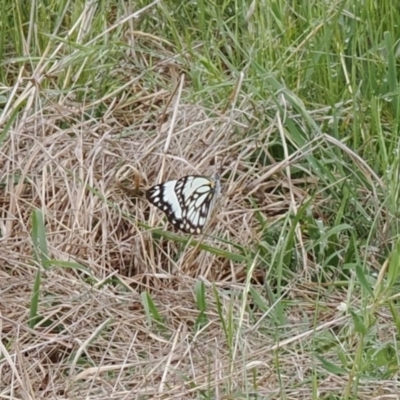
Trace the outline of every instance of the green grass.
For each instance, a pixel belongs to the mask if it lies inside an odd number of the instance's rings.
[[[41,386],[48,396],[57,396],[55,387],[64,387],[71,396],[131,390],[137,398],[190,398],[371,399],[396,391],[398,370],[400,234],[398,219],[400,160],[399,43],[398,4],[394,0],[353,2],[232,0],[185,2],[167,1],[31,2],[0,0],[0,128],[2,211],[1,238],[5,246],[0,272],[3,280],[2,318],[9,323],[0,354],[0,370],[8,365],[4,378],[17,396],[39,396],[33,388]],[[216,230],[204,238],[189,238],[149,224],[160,219],[150,219],[147,204],[118,190],[117,178],[121,166],[132,165],[142,190],[157,180],[163,156],[169,178],[193,167],[206,170],[221,164],[226,191]],[[27,371],[16,354],[30,355],[52,384],[40,386],[33,368]],[[162,153],[174,107],[178,112],[168,153]],[[77,369],[82,355],[94,369]],[[32,349],[47,348],[44,359],[34,354]],[[175,91],[183,74],[185,78],[182,92]]]

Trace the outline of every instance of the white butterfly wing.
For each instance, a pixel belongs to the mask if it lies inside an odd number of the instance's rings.
[[[149,201],[165,213],[170,223],[179,228],[182,223],[182,212],[180,204],[175,192],[175,185],[177,181],[173,180],[152,187],[146,192],[146,196]]]
[[[206,223],[213,204],[213,200],[216,194],[216,182],[208,177],[191,175],[179,179],[176,184],[175,189],[178,199],[182,209],[182,220],[184,224],[185,232],[200,234]]]
[[[207,221],[215,199],[219,195],[220,189],[220,185],[218,175],[214,180],[204,176],[194,175],[189,175],[173,181],[169,181],[155,186],[149,189],[146,194],[147,199],[153,204],[164,211],[170,223],[179,229],[187,233],[194,234],[200,234]]]

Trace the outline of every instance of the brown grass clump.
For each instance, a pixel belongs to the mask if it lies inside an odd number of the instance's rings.
[[[207,390],[209,380],[223,383],[226,370],[227,347],[221,341],[221,331],[214,311],[203,333],[192,330],[199,312],[195,306],[194,279],[199,277],[207,283],[214,280],[217,285],[243,282],[245,275],[243,267],[197,248],[166,239],[154,242],[150,227],[165,227],[161,213],[150,208],[143,197],[143,190],[158,181],[193,173],[212,175],[218,168],[231,171],[231,181],[224,182],[225,194],[220,211],[212,228],[212,233],[222,232],[226,239],[240,238],[240,244],[245,245],[257,239],[252,228],[252,214],[242,193],[251,172],[241,159],[252,145],[250,141],[237,142],[234,130],[243,129],[240,115],[211,117],[201,107],[182,104],[165,110],[169,100],[163,91],[155,95],[143,92],[139,107],[127,111],[117,105],[111,105],[102,119],[97,120],[87,114],[88,108],[56,106],[50,103],[37,113],[29,113],[12,127],[2,148],[1,169],[3,188],[1,199],[2,216],[0,305],[3,361],[0,367],[0,379],[2,392],[23,398],[43,397],[64,398],[81,398],[88,389],[92,397],[109,399],[112,392],[115,396],[134,395],[191,397],[194,389]],[[37,265],[33,258],[31,213],[39,208],[45,216],[46,238],[51,259],[62,261],[72,261],[89,268],[94,280],[87,280],[79,271],[68,268],[51,268],[43,273],[40,291],[39,313],[44,319],[34,330],[28,327],[30,304]],[[149,325],[139,293],[150,292],[166,324],[163,332]],[[205,237],[202,242],[218,247],[214,239]],[[215,303],[212,293],[208,290],[207,301]],[[167,140],[171,141],[165,154],[164,149]],[[125,284],[115,286],[115,278]]]
[[[299,182],[287,180],[270,158],[272,168],[259,167],[256,153],[268,154],[267,147],[274,125],[266,132],[242,134],[250,127],[239,111],[204,110],[201,106],[182,104],[178,95],[170,99],[164,91],[153,94],[143,92],[135,105],[110,104],[103,117],[97,120],[89,114],[90,106],[75,107],[56,106],[50,102],[37,112],[29,112],[12,127],[1,151],[2,196],[0,329],[2,333],[0,370],[1,394],[15,398],[197,398],[208,393],[218,399],[229,393],[253,393],[278,399],[283,383],[299,389],[288,391],[288,398],[309,398],[309,391],[301,389],[301,382],[308,379],[314,367],[305,340],[314,334],[314,310],[308,307],[318,295],[313,291],[292,290],[285,293],[293,302],[293,325],[279,326],[269,322],[269,313],[255,305],[248,307],[246,302],[250,279],[262,293],[267,269],[260,258],[248,265],[242,253],[237,261],[228,254],[238,254],[234,245],[250,249],[260,241],[260,230],[254,214],[259,213],[272,221],[287,213],[293,200],[300,204],[306,195]],[[217,169],[222,171],[224,191],[216,216],[207,234],[191,244],[186,235],[162,231],[165,225],[162,213],[149,206],[142,195],[145,189],[159,181],[194,173],[212,175]],[[78,263],[91,271],[91,277],[73,268],[54,267],[44,271],[41,282],[39,306],[40,324],[31,330],[28,323],[37,264],[33,256],[31,213],[37,208],[43,212],[50,258]],[[335,308],[337,303],[323,302],[324,294],[319,291],[323,332],[346,322]],[[207,324],[198,331],[195,327],[199,314],[195,288],[198,281],[205,282]],[[149,293],[163,321],[161,327],[145,313],[143,293]],[[320,388],[343,384],[339,378],[326,375],[326,382],[320,381]],[[274,336],[278,330],[285,339],[277,344]],[[248,192],[253,194],[253,202],[249,201]],[[218,302],[213,287],[219,290]]]

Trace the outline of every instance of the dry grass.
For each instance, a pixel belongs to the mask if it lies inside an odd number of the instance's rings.
[[[254,149],[254,138],[238,141],[234,130],[245,127],[239,112],[209,118],[201,107],[175,103],[166,111],[169,100],[162,92],[158,98],[145,93],[132,123],[121,136],[121,125],[129,113],[116,107],[109,108],[103,121],[89,118],[83,109],[48,106],[28,116],[12,130],[2,149],[2,169],[4,188],[1,204],[4,217],[3,224],[0,310],[2,323],[2,352],[7,355],[0,370],[3,393],[22,398],[46,397],[69,398],[95,397],[100,398],[189,398],[208,393],[220,399],[225,393],[257,391],[259,396],[278,394],[285,380],[303,382],[311,365],[302,359],[302,371],[295,370],[302,355],[294,348],[302,343],[296,334],[306,331],[312,335],[312,326],[287,328],[285,349],[296,362],[282,367],[286,378],[277,373],[276,342],[273,332],[262,322],[263,329],[253,329],[262,311],[249,313],[246,304],[246,263],[238,263],[186,244],[162,238],[155,241],[146,225],[150,219],[153,226],[163,226],[162,214],[150,208],[134,186],[139,183],[139,192],[158,180],[194,173],[213,174],[218,167],[231,178],[224,182],[224,194],[219,212],[210,230],[213,236],[201,238],[203,242],[217,248],[233,251],[230,243],[238,243],[245,248],[259,241],[253,207],[245,196],[252,178],[265,174],[268,169],[255,171],[246,161]],[[31,214],[34,209],[41,209],[45,216],[47,241],[52,259],[76,262],[90,269],[95,279],[86,280],[79,271],[63,268],[48,269],[42,281],[39,313],[44,319],[34,331],[28,328],[30,302],[37,265],[33,261]],[[258,212],[274,214],[285,213],[291,201],[268,189],[269,185],[280,186],[270,181],[259,194]],[[196,278],[206,282],[208,324],[200,331],[193,330],[198,313],[194,290]],[[161,331],[146,317],[140,295],[144,290],[150,293],[166,324]],[[210,282],[231,292],[220,292],[223,313],[231,325],[232,338],[224,331]],[[164,121],[149,124],[151,104],[160,104],[158,111]],[[172,113],[178,109],[168,150],[164,153]],[[270,131],[258,139],[267,148]],[[334,310],[328,312],[327,320],[334,323],[337,317]],[[298,390],[292,398],[308,398]],[[303,294],[293,292],[290,297],[300,299]],[[304,195],[299,188],[295,190],[297,199]],[[165,171],[158,175],[165,157]],[[225,244],[216,239],[215,235],[225,239]],[[264,280],[263,274],[259,275],[259,284]]]
[[[0,302],[3,362],[0,371],[3,395],[20,398],[196,398],[200,396],[222,398],[227,393],[277,397],[284,391],[288,399],[310,398],[309,387],[315,367],[309,355],[312,338],[345,327],[347,320],[336,309],[342,298],[329,299],[329,294],[311,287],[305,270],[283,295],[292,302],[289,325],[275,326],[269,322],[271,310],[249,309],[246,303],[250,280],[260,291],[265,280],[265,267],[257,258],[249,276],[247,262],[237,262],[189,244],[183,234],[181,242],[161,237],[155,241],[147,224],[164,227],[162,214],[150,208],[141,195],[144,189],[157,181],[192,173],[213,174],[218,167],[229,179],[224,181],[222,204],[209,232],[212,236],[201,237],[202,242],[220,250],[235,251],[230,242],[249,248],[260,240],[254,210],[273,220],[290,210],[291,198],[299,205],[307,194],[301,189],[302,182],[288,181],[283,175],[256,187],[251,183],[268,174],[268,168],[256,170],[246,161],[256,149],[254,138],[238,141],[234,131],[246,127],[238,111],[209,118],[201,107],[174,103],[166,112],[161,106],[171,104],[163,92],[158,98],[145,93],[132,123],[121,136],[121,125],[129,113],[116,107],[109,108],[103,121],[88,118],[83,109],[65,108],[62,113],[51,105],[27,117],[12,130],[2,149],[2,171],[4,188],[1,205],[4,214],[1,260],[1,293]],[[79,271],[63,268],[48,269],[42,281],[39,313],[44,319],[33,331],[27,324],[36,269],[33,257],[30,216],[34,209],[41,209],[45,216],[47,241],[52,259],[76,262],[88,268],[94,276],[88,280]],[[199,312],[196,303],[195,283],[198,278],[205,283],[208,323],[199,332],[194,328]],[[164,321],[162,330],[146,316],[140,292],[150,293]],[[346,382],[326,373],[323,381],[319,380],[319,391],[334,392]],[[150,105],[156,103],[163,121],[148,125]],[[256,138],[262,146],[267,147],[271,130]],[[314,325],[316,295],[319,299],[318,324]],[[211,282],[219,289],[221,315]],[[252,189],[258,204],[249,202],[247,194]],[[168,152],[164,153],[165,142],[170,139]],[[160,177],[160,164],[166,168]]]
[[[133,190],[134,175],[139,175],[141,189],[157,181],[168,127],[168,113],[163,114],[165,122],[159,125],[158,134],[152,134],[148,122],[150,104],[165,104],[168,99],[163,93],[157,98],[149,95],[143,96],[141,110],[135,113],[135,124],[121,137],[121,121],[123,112],[116,107],[108,110],[106,119],[99,121],[87,117],[84,110],[48,106],[38,113],[28,116],[12,131],[2,149],[2,170],[4,189],[0,205],[3,210],[1,288],[1,309],[4,351],[15,356],[6,367],[1,369],[1,382],[6,383],[14,396],[29,397],[40,387],[43,394],[74,397],[88,388],[98,395],[107,387],[114,387],[116,392],[133,390],[154,395],[182,386],[179,390],[186,391],[183,376],[175,376],[167,382],[161,373],[169,365],[184,374],[196,373],[191,379],[198,385],[208,381],[210,371],[219,367],[206,362],[218,343],[219,329],[207,329],[207,338],[189,341],[196,316],[193,295],[194,278],[201,276],[204,280],[221,282],[221,275],[228,282],[243,280],[244,274],[231,263],[196,249],[187,249],[176,259],[177,244],[164,239],[155,246],[148,230],[140,227],[135,221],[146,222],[149,218],[149,207],[141,196],[132,200],[120,186],[130,182]],[[239,186],[247,176],[239,153],[246,150],[246,143],[236,143],[231,139],[232,131],[225,128],[227,117],[207,118],[200,107],[181,105],[166,160],[164,179],[197,172],[211,175],[222,158],[237,173]],[[94,286],[85,282],[79,272],[61,268],[46,271],[41,290],[40,314],[51,324],[34,331],[25,328],[36,267],[32,259],[31,224],[30,214],[37,208],[43,210],[46,221],[46,234],[51,256],[57,260],[74,261],[88,267],[96,278]],[[240,235],[243,245],[254,239],[251,227],[251,210],[244,210],[238,219],[228,226],[228,218],[221,212],[214,229],[224,232],[227,239]],[[155,334],[146,319],[138,292],[151,291],[166,321],[171,337],[164,338]],[[239,189],[231,182],[226,185],[232,207],[243,209],[244,199],[233,192]],[[111,284],[103,283],[118,275],[125,283],[126,294],[122,294]],[[161,214],[156,212],[153,219],[155,225],[163,224]],[[226,351],[223,347],[218,350],[222,359]],[[84,359],[87,364],[83,368],[79,365]]]
[[[308,132],[310,127],[293,105],[263,102],[261,111],[241,90],[243,74],[225,102],[211,109],[183,100],[192,83],[182,81],[183,68],[176,60],[166,39],[158,60],[151,52],[162,39],[132,30],[132,39],[143,41],[146,54],[135,62],[158,76],[156,84],[135,69],[126,72],[126,66],[112,70],[110,82],[119,82],[121,86],[96,101],[77,100],[78,95],[50,90],[42,82],[64,71],[61,62],[38,69],[41,73],[8,87],[10,101],[4,106],[0,126],[9,129],[0,149],[1,218],[0,233],[0,398],[201,399],[263,398],[270,399],[351,398],[355,385],[358,399],[397,398],[397,380],[363,379],[376,365],[358,360],[377,344],[390,344],[397,331],[388,310],[380,307],[379,286],[384,280],[383,272],[374,287],[374,299],[352,279],[342,282],[347,271],[335,271],[345,264],[351,234],[340,236],[345,229],[328,236],[333,221],[342,227],[349,216],[343,210],[349,204],[372,219],[375,211],[385,242],[390,227],[380,213],[386,213],[379,197],[384,184],[363,159],[336,138],[323,136],[318,129],[302,148],[294,139],[293,132]],[[221,170],[223,190],[219,208],[206,234],[195,238],[171,230],[162,213],[145,202],[144,190],[160,181],[195,173],[211,175]],[[54,261],[52,268],[41,268],[34,256],[32,213],[38,209],[43,212],[50,258]],[[331,182],[326,184],[304,160],[320,150],[320,164],[339,165]],[[359,239],[369,267],[380,269],[384,255],[371,254],[368,229],[355,220],[355,227],[363,231]],[[43,269],[40,287],[39,308],[40,323],[30,328],[32,297],[38,267]],[[354,197],[347,203],[335,192],[337,182],[350,180],[346,167],[354,170]],[[362,336],[345,306],[376,317]],[[312,109],[313,118],[322,125],[330,119],[331,106]],[[204,283],[205,325],[199,326],[199,282]],[[352,104],[337,105],[340,118],[351,120]],[[271,150],[278,142],[283,161],[277,162]],[[280,117],[284,115],[296,126],[291,133]],[[145,308],[150,297],[159,316]],[[69,268],[61,262],[73,262],[85,268]],[[140,57],[142,53],[128,50],[128,58]],[[297,215],[304,216],[305,223],[293,222]],[[134,17],[134,13],[120,21],[121,26]],[[75,54],[68,58],[59,57],[67,66]],[[344,159],[332,157],[339,148]],[[322,227],[316,240],[312,230]],[[356,368],[367,363],[362,375]],[[294,249],[286,263],[287,248]],[[368,334],[379,339],[368,342]],[[389,268],[387,258],[381,271]],[[306,203],[308,212],[299,211]],[[340,211],[339,219],[330,216]]]

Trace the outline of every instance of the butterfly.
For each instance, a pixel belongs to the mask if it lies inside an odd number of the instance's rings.
[[[147,200],[165,213],[170,223],[177,228],[186,233],[193,234],[200,234],[205,226],[221,190],[219,176],[218,174],[211,178],[199,175],[190,175],[179,178],[181,179],[168,181],[151,187],[146,193]]]

